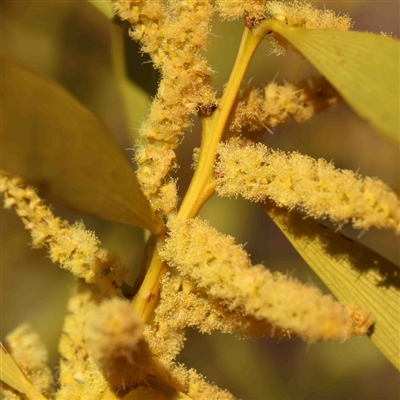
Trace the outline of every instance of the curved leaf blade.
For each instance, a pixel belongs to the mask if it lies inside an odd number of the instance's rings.
[[[375,322],[372,333],[370,337],[373,342],[396,368],[400,370],[399,338],[400,334],[400,268],[390,262],[378,254],[359,243],[341,235],[311,219],[303,219],[302,215],[295,211],[287,212],[269,204],[263,204],[262,206],[266,212],[277,225],[300,255],[323,281],[335,296],[343,303],[356,305],[369,311]]]
[[[17,391],[25,395],[28,399],[47,400],[33,385],[26,377],[12,357],[7,351],[0,341],[0,380]]]
[[[112,22],[110,27],[111,37],[111,43],[112,61],[115,79],[122,97],[126,120],[128,124],[128,132],[132,143],[136,142],[138,138],[138,132],[142,121],[146,118],[151,100],[151,96],[136,83],[142,76],[138,73],[136,82],[132,81],[128,76],[126,62],[124,57],[125,53],[124,46],[124,33],[119,25]],[[130,107],[135,103],[135,108]]]
[[[89,4],[90,3],[100,12],[108,19],[111,20],[113,17],[113,13],[112,6],[111,2],[107,1],[92,0],[88,0]]]
[[[272,20],[270,25],[274,31],[282,36],[301,52],[314,66],[336,89],[356,112],[392,140],[399,143],[400,139],[399,101],[400,93],[399,73],[400,53],[400,42],[394,39],[371,33],[352,31],[330,30],[317,30],[289,27],[277,20]]]
[[[2,101],[1,158],[1,169],[20,176],[43,189],[43,193],[51,199],[74,209],[112,221],[149,229],[154,233],[162,232],[162,226],[152,211],[147,200],[141,191],[134,171],[103,124],[60,85],[31,71],[13,60],[1,59],[2,69],[2,79],[1,96]]]
[[[112,5],[108,2],[101,2],[94,0],[88,0],[88,3],[98,10],[99,17],[104,20],[108,20],[107,22],[103,21],[110,36],[111,42],[111,56],[115,80],[118,86],[123,102],[123,106],[125,110],[125,115],[128,125],[128,133],[133,145],[138,138],[137,131],[139,131],[142,120],[146,117],[151,99],[150,94],[140,87],[136,82],[143,78],[139,72],[137,75],[136,81],[132,81],[129,76],[127,70],[126,51],[124,41],[124,36],[128,36],[128,32],[123,30],[120,24],[116,23],[113,19]],[[135,108],[130,106],[135,103]]]

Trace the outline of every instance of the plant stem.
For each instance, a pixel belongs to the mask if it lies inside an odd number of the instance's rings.
[[[135,312],[141,319],[144,325],[146,324],[150,317],[156,303],[158,296],[160,282],[163,275],[167,271],[167,266],[163,263],[159,257],[157,246],[163,244],[164,240],[164,235],[160,235],[155,238],[156,242],[149,268],[142,284],[132,303]]]
[[[245,27],[241,42],[234,66],[219,106],[212,116],[202,119],[202,140],[199,159],[193,178],[178,213],[178,217],[186,219],[194,218],[208,199],[212,196],[215,190],[215,181],[213,175],[214,166],[218,145],[221,139],[248,66],[257,47],[268,32],[268,26],[261,31]],[[164,234],[156,237],[157,242],[147,274],[133,302],[134,310],[141,319],[143,324],[147,323],[156,304],[160,282],[168,267],[159,258],[157,247],[164,242]]]
[[[228,82],[219,106],[215,111],[212,116],[204,119],[203,124],[202,141],[198,163],[192,180],[178,213],[179,217],[185,219],[194,218],[208,199],[213,195],[215,188],[213,173],[216,156],[217,147],[221,139],[248,66],[253,55],[258,45],[263,39],[265,35],[255,34],[253,30],[245,27],[240,46],[233,69]]]

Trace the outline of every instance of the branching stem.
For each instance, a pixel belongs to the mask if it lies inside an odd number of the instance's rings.
[[[167,271],[167,266],[161,260],[158,253],[157,246],[162,244],[164,241],[164,235],[156,237],[156,243],[148,271],[142,284],[132,303],[136,313],[141,319],[144,325],[148,322],[157,300],[158,296],[160,282],[163,275]]]
[[[194,218],[208,199],[212,196],[215,190],[215,185],[213,173],[217,147],[220,142],[245,74],[251,59],[258,45],[269,31],[268,24],[263,23],[263,30],[245,28],[234,66],[219,106],[211,117],[205,117],[202,121],[202,140],[199,159],[193,178],[178,213],[178,217],[186,219]],[[166,265],[160,260],[156,245],[147,274],[133,302],[133,307],[142,320],[143,324],[147,323],[156,304],[160,282],[163,275],[167,269]],[[164,235],[157,237],[157,246],[161,245],[164,240]]]
[[[194,218],[208,199],[213,195],[215,187],[214,182],[213,171],[218,143],[220,142],[246,71],[253,55],[257,47],[264,37],[265,33],[261,34],[253,29],[245,27],[240,46],[233,69],[228,82],[219,106],[215,111],[211,117],[205,118],[203,124],[202,141],[198,163],[192,180],[178,213],[179,217],[185,219]]]

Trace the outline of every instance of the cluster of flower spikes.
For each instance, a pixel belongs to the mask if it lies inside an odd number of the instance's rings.
[[[131,34],[132,38],[140,42],[142,52],[149,54],[155,67],[162,73],[157,94],[152,102],[149,115],[140,128],[140,140],[137,145],[135,158],[138,165],[137,175],[142,189],[155,211],[164,216],[169,216],[175,212],[178,201],[176,183],[168,174],[177,168],[174,149],[179,145],[185,130],[191,126],[190,116],[196,113],[199,105],[207,105],[215,103],[215,94],[210,85],[211,70],[206,61],[198,52],[207,45],[213,8],[210,1],[196,0],[185,2],[167,1],[165,5],[159,0],[142,1],[138,0],[124,1],[114,0],[114,10],[122,19],[130,22],[133,27]]]
[[[366,333],[372,322],[367,312],[351,307],[344,307],[329,296],[323,295],[317,288],[301,284],[295,279],[276,272],[271,272],[262,265],[252,265],[248,255],[241,246],[235,244],[233,237],[221,234],[200,219],[183,220],[176,218],[169,220],[168,227],[171,233],[164,246],[160,249],[160,257],[169,264],[172,270],[177,270],[181,276],[194,284],[195,288],[206,291],[209,299],[218,299],[229,311],[238,313],[237,321],[239,326],[239,315],[254,318],[260,321],[265,321],[264,328],[269,324],[272,331],[265,330],[264,334],[273,334],[277,327],[280,335],[289,332],[298,336],[311,343],[321,340],[346,340],[352,335],[361,335]],[[365,328],[360,332],[359,325]]]

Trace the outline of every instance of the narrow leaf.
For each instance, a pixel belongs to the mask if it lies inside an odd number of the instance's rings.
[[[119,25],[112,23],[110,25],[111,35],[111,47],[114,76],[122,97],[126,120],[128,124],[128,130],[132,143],[135,143],[138,138],[138,132],[141,124],[148,112],[151,101],[150,95],[136,83],[129,78],[125,59],[124,38],[124,33]],[[139,69],[135,81],[139,81],[142,76]],[[135,107],[131,106],[135,103]]]
[[[151,99],[150,95],[128,76],[126,56],[126,51],[124,43],[124,37],[128,35],[128,30],[124,31],[121,25],[112,20],[113,15],[112,10],[111,3],[107,2],[100,2],[97,0],[88,0],[88,2],[96,8],[103,14],[103,18],[106,30],[109,32],[111,40],[111,54],[115,80],[122,97],[123,104],[125,112],[125,116],[128,124],[128,132],[132,143],[134,144],[138,138],[137,135],[140,125],[147,113]],[[144,78],[140,67],[135,74],[136,78],[135,81],[137,82]],[[136,107],[131,107],[133,103]],[[104,21],[108,18],[108,22]],[[137,52],[139,55],[139,48]]]
[[[103,14],[106,18],[111,20],[113,18],[113,14],[111,2],[107,0],[88,0],[95,8]]]
[[[134,171],[116,144],[113,137],[99,120],[58,84],[33,72],[14,61],[2,58],[2,84],[1,88],[2,112],[1,142],[2,147],[0,168],[13,174],[21,176],[33,184],[43,188],[43,194],[55,201],[80,211],[92,214],[104,219],[149,229],[154,233],[159,233],[163,228],[152,211],[148,202],[140,190]]]
[[[262,207],[282,231],[300,255],[341,302],[363,308],[370,312],[375,323],[370,337],[374,343],[397,369],[400,369],[399,339],[400,335],[400,269],[396,266],[378,254],[359,243],[341,235],[311,219],[304,219],[301,214],[295,211],[287,212],[270,204],[263,204]]]
[[[15,390],[22,394],[25,394],[28,399],[33,400],[47,400],[32,384],[26,377],[20,369],[12,357],[0,342],[0,379],[6,384]]]
[[[289,27],[277,20],[272,20],[271,25],[273,31],[281,35],[302,53],[314,66],[321,74],[325,76],[349,104],[360,116],[368,121],[377,129],[398,143],[400,139],[399,130],[399,108],[400,85],[399,80],[400,42],[391,38],[376,34],[353,31],[329,30],[317,30]]]

